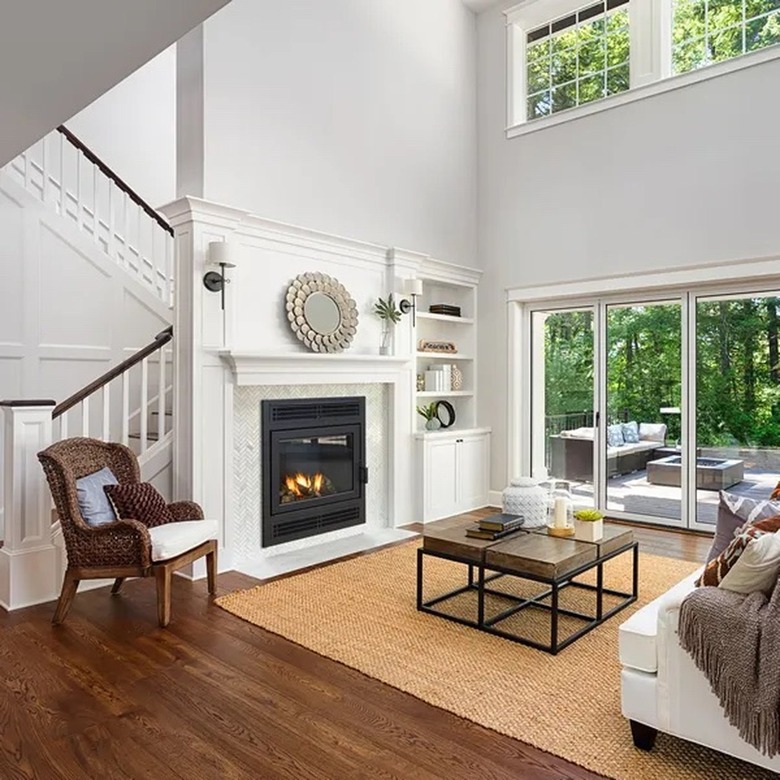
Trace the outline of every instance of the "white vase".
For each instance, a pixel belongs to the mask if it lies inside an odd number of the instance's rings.
[[[547,492],[539,485],[535,479],[528,477],[521,477],[512,480],[510,486],[503,491],[502,498],[502,504],[503,512],[507,514],[522,515],[525,519],[522,527],[527,528],[539,527],[545,525],[547,521],[547,509],[548,499]]]
[[[588,542],[595,542],[600,541],[603,537],[603,519],[592,521],[580,520],[575,518],[574,522],[575,528],[575,539]]]

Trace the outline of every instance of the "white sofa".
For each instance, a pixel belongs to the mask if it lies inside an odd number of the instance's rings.
[[[639,610],[619,627],[619,649],[621,665],[622,714],[630,721],[635,746],[647,750],[652,749],[658,730],[717,750],[780,773],[780,756],[769,759],[744,741],[729,723],[707,680],[678,641],[679,610],[683,599],[693,589],[699,570],[654,601]]]

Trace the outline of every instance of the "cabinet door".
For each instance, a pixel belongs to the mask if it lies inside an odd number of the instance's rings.
[[[459,511],[466,511],[485,506],[488,501],[488,447],[489,437],[485,435],[476,435],[459,438],[457,444],[457,503]]]
[[[445,517],[457,513],[456,484],[456,449],[457,445],[454,439],[447,440],[426,442],[425,451],[425,520],[431,520]]]

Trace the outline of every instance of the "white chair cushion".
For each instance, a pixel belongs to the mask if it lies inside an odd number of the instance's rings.
[[[657,638],[659,611],[672,603],[679,604],[686,595],[694,589],[694,582],[702,571],[698,570],[674,586],[668,591],[635,613],[619,627],[619,657],[622,665],[644,672],[656,673],[658,669],[658,657]]]
[[[216,539],[218,534],[217,522],[212,520],[193,520],[168,523],[148,529],[152,547],[152,560],[155,562],[167,560],[188,551],[209,540]]]

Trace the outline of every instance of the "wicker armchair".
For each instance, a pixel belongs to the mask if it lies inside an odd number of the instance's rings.
[[[153,560],[153,547],[149,529],[161,523],[144,523],[134,519],[122,519],[97,527],[88,525],[82,517],[77,500],[76,480],[108,466],[120,484],[140,483],[140,471],[135,454],[125,445],[78,437],[57,442],[38,454],[52,494],[64,537],[68,563],[58,603],[52,622],[58,624],[65,620],[81,579],[115,578],[112,595],[118,594],[126,577],[156,577],[159,626],[166,627],[170,620],[171,585],[173,572],[206,555],[209,594],[214,594],[216,581],[216,540],[210,539],[169,559],[158,561]],[[187,500],[167,505],[175,522],[203,520],[203,512],[198,504]]]

